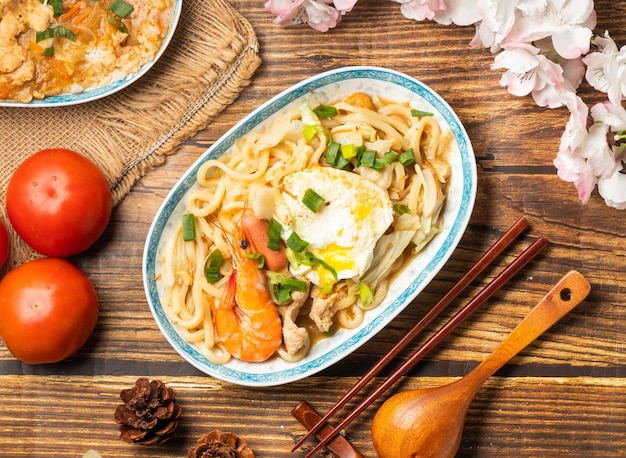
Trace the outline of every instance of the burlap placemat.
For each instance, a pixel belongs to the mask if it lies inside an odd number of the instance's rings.
[[[6,224],[12,243],[8,261],[0,275],[9,268],[36,256],[13,232],[6,217],[5,202],[6,188],[14,170],[24,159],[40,149],[54,147],[65,147],[81,152],[92,159],[102,168],[110,183],[115,204],[119,203],[136,181],[152,168],[163,163],[167,155],[172,154],[183,141],[207,126],[215,115],[232,102],[249,82],[260,63],[257,38],[250,24],[224,0],[183,0],[183,11],[176,31],[168,48],[161,58],[147,74],[126,89],[103,99],[75,106],[48,108],[0,108],[0,215]]]

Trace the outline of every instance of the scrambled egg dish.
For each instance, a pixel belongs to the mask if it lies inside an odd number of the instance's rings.
[[[104,85],[137,72],[145,64],[154,58],[168,32],[172,19],[174,0],[0,0],[0,99],[5,99],[25,102],[63,93],[75,93]]]

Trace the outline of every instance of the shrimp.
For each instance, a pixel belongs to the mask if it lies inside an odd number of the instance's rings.
[[[228,280],[224,293],[215,310],[214,321],[217,333],[225,347],[233,357],[248,362],[261,362],[266,360],[275,353],[282,343],[282,324],[279,313],[271,298],[265,273],[257,267],[254,260],[247,257],[245,249],[249,243],[243,239],[243,234],[240,227],[236,226],[237,235],[227,234],[227,239],[233,261],[233,270]],[[235,239],[242,242],[235,244]]]

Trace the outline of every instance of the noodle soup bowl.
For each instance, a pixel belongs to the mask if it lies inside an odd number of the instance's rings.
[[[466,131],[451,107],[432,89],[410,76],[388,69],[376,67],[346,67],[317,75],[291,87],[262,105],[233,127],[198,159],[180,179],[162,203],[151,226],[144,249],[143,270],[144,286],[150,308],[158,326],[168,342],[185,360],[204,373],[234,384],[249,386],[275,386],[299,380],[317,373],[340,361],[368,341],[395,318],[429,283],[446,263],[462,237],[471,215],[475,201],[477,176],[474,153]],[[276,356],[262,363],[248,363],[233,359],[221,365],[211,363],[198,349],[183,338],[164,310],[164,292],[160,283],[154,280],[160,275],[160,254],[167,237],[184,212],[185,195],[197,186],[196,175],[202,164],[208,160],[217,158],[226,153],[237,140],[254,130],[262,129],[287,110],[299,105],[313,94],[320,100],[331,100],[359,91],[383,96],[388,99],[407,102],[415,109],[431,112],[442,127],[450,129],[453,138],[449,158],[451,173],[443,217],[443,229],[400,272],[396,273],[383,302],[375,308],[366,312],[364,320],[356,329],[340,329],[332,336],[316,342],[306,357],[296,362],[288,362]]]

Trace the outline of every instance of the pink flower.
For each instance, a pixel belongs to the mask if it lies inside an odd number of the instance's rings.
[[[623,133],[626,128],[626,111],[621,105],[617,106],[609,101],[592,106],[591,113],[594,123],[587,129],[588,108],[578,96],[568,97],[567,105],[571,113],[570,119],[562,136],[559,152],[554,162],[559,177],[565,181],[573,182],[582,203],[586,204],[596,185],[607,205],[621,209],[626,209],[626,176],[624,176],[624,167],[626,158]],[[610,145],[607,139],[614,136],[614,140]]]
[[[565,181],[574,183],[578,192],[578,196],[582,203],[586,204],[596,184],[597,179],[582,153],[582,148],[587,138],[588,133],[587,130],[588,107],[580,97],[570,93],[565,98],[566,105],[570,111],[570,118],[562,135],[560,145],[559,151],[554,161],[558,176]]]
[[[501,86],[506,87],[511,94],[518,96],[532,94],[538,106],[547,106],[551,108],[563,106],[563,93],[572,92],[574,88],[564,77],[563,67],[549,60],[539,48],[525,43],[509,43],[495,58],[491,69],[506,69],[500,80]]]
[[[270,12],[276,15],[275,23],[283,26],[287,26],[306,23],[318,31],[325,32],[334,27],[341,21],[341,16],[352,9],[357,0],[338,0],[334,2],[331,0],[267,0],[264,6]]]
[[[413,19],[420,21],[427,19],[432,21],[437,15],[441,15],[446,11],[446,6],[443,0],[391,0],[401,4],[401,12],[406,18]]]
[[[592,31],[596,25],[596,14],[592,0],[391,0],[400,4],[400,11],[405,17],[419,21],[428,19],[442,24],[475,25],[476,32],[469,46],[489,48],[492,53],[497,53],[491,68],[504,70],[499,83],[512,94],[519,96],[531,95],[538,106],[553,108],[566,106],[570,113],[570,118],[561,137],[559,149],[554,161],[558,176],[565,181],[573,183],[583,204],[587,203],[596,186],[608,206],[626,210],[626,109],[621,105],[626,96],[626,46],[619,49],[607,32],[602,36],[594,36]],[[275,23],[286,26],[307,23],[314,29],[325,32],[339,24],[343,15],[351,11],[358,0],[265,0],[265,8],[276,16]],[[597,90],[607,94],[608,100],[589,109],[576,92],[584,78]]]
[[[426,0],[391,0],[401,4],[401,12],[405,17],[419,21],[427,19],[441,24],[448,25],[452,23],[459,25],[468,25],[476,23],[481,19],[477,9],[472,3],[465,0]]]

